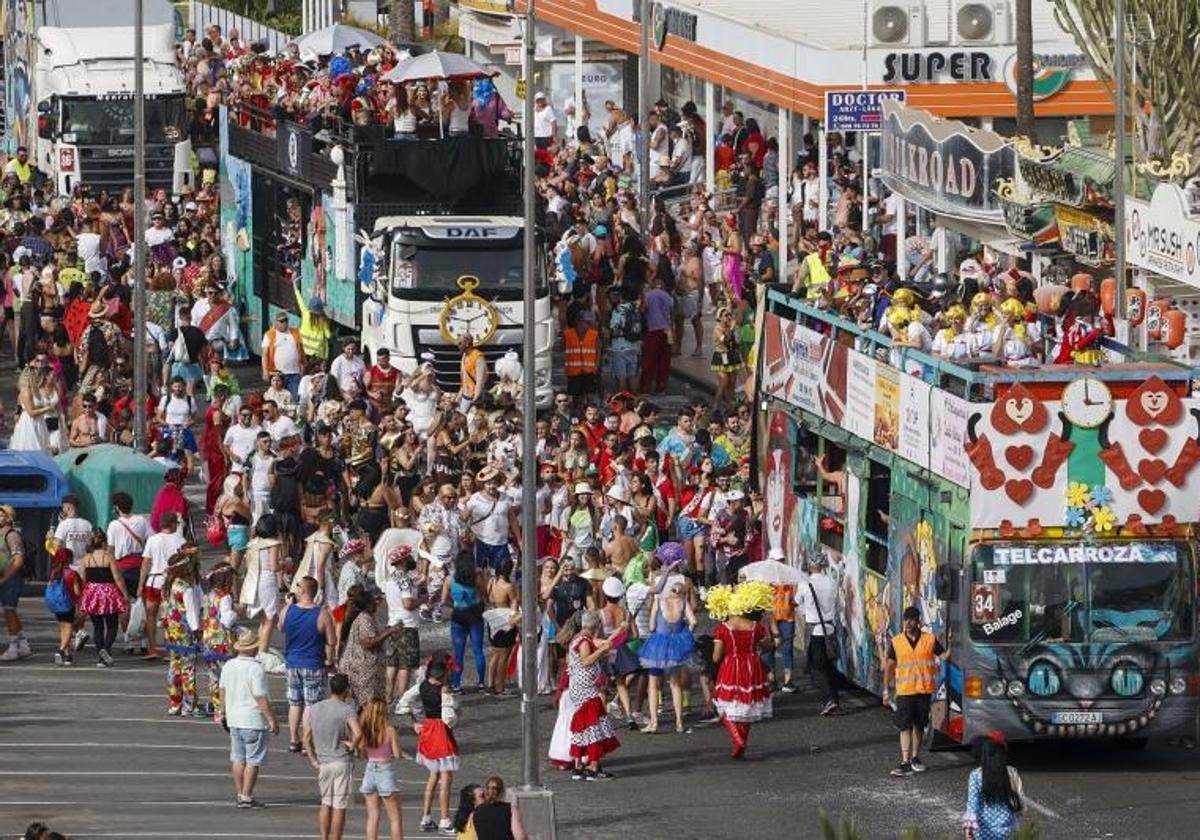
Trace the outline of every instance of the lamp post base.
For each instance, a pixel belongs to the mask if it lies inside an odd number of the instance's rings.
[[[514,805],[520,814],[524,828],[530,840],[555,840],[556,836],[554,804],[552,791],[546,788],[529,788],[518,787],[511,790]]]

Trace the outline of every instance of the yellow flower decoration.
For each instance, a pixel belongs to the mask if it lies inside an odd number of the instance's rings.
[[[733,593],[732,587],[725,585],[720,585],[709,588],[705,600],[706,607],[711,617],[716,620],[723,620],[730,615],[730,603]]]
[[[735,588],[729,602],[729,610],[732,615],[744,615],[758,611],[772,610],[774,606],[774,588],[768,583],[761,581],[746,581]]]
[[[1095,509],[1092,515],[1093,525],[1096,531],[1101,532],[1108,532],[1113,530],[1116,524],[1116,516],[1110,508],[1106,506],[1102,506]]]
[[[1066,495],[1067,505],[1070,507],[1076,507],[1083,508],[1088,506],[1091,500],[1090,490],[1087,484],[1076,482],[1072,482],[1069,486]]]

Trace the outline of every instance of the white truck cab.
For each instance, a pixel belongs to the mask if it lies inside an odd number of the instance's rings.
[[[536,352],[532,366],[522,359],[526,382],[531,374],[539,409],[552,405],[551,354],[555,331],[548,285],[540,265],[535,273],[538,285],[534,324],[526,324],[523,315],[523,249],[524,219],[514,216],[384,216],[377,219],[372,234],[361,236],[360,288],[367,297],[363,305],[361,342],[365,354],[387,347],[393,364],[406,372],[415,369],[424,354],[431,354],[440,388],[447,391],[458,391],[460,355],[456,342],[469,333],[494,371],[495,362],[511,349],[522,357],[525,329],[534,329]]]

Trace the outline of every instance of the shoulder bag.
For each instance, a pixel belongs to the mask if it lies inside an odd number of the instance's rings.
[[[813,597],[818,616],[823,633],[822,637],[828,659],[836,667],[838,660],[838,650],[836,634],[836,627],[830,622],[825,621],[815,589],[810,581],[808,586]]]

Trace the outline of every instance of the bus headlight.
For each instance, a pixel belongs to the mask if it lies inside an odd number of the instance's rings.
[[[1025,686],[1020,680],[1013,680],[1008,683],[1007,688],[1008,696],[1012,698],[1019,698],[1023,696],[1025,692]]]
[[[1174,695],[1183,695],[1187,690],[1187,679],[1183,676],[1176,676],[1171,679],[1169,686],[1170,693]]]
[[[1150,693],[1156,696],[1161,696],[1165,694],[1167,690],[1166,682],[1162,678],[1157,678],[1150,681],[1149,686]]]
[[[986,687],[986,692],[989,697],[996,698],[1003,696],[1006,687],[1003,679],[992,679],[987,682]]]

